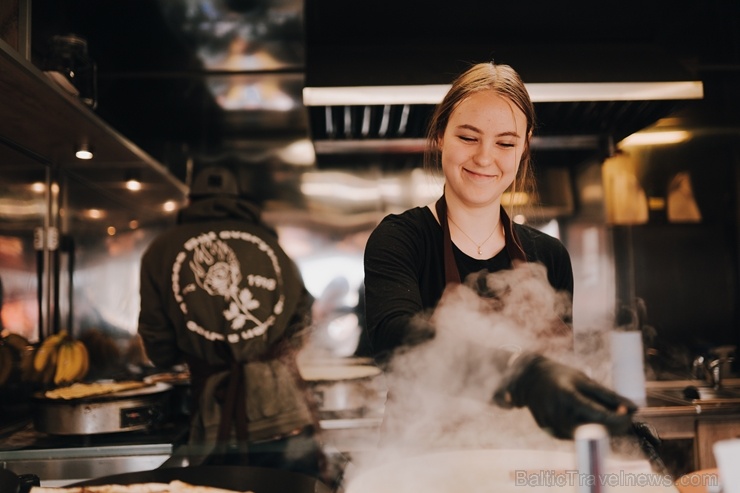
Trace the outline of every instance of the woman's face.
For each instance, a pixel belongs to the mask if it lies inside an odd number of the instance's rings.
[[[445,190],[449,199],[457,200],[471,207],[499,204],[502,194],[514,181],[527,138],[526,131],[526,119],[524,113],[507,99],[490,90],[484,90],[473,94],[461,102],[452,112],[440,142],[442,168],[445,176]]]

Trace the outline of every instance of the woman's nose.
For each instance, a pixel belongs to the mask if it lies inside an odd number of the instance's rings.
[[[494,161],[494,151],[492,147],[484,145],[480,145],[476,150],[475,155],[473,156],[475,163],[481,166],[490,166]]]

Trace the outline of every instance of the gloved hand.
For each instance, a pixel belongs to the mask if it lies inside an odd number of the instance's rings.
[[[596,382],[580,371],[534,353],[526,353],[519,356],[506,371],[498,388],[494,394],[493,399],[496,404],[504,408],[519,407],[528,407],[538,425],[558,438],[571,439],[577,426],[589,423],[599,423],[605,425],[612,435],[620,435],[629,432],[632,426],[631,416],[638,408],[633,402]]]

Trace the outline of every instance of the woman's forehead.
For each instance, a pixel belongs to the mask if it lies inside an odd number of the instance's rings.
[[[493,90],[483,90],[471,94],[459,102],[451,113],[449,123],[455,125],[466,124],[502,127],[508,126],[522,135],[526,128],[526,116],[509,98]]]

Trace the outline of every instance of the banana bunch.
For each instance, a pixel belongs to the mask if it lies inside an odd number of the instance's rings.
[[[37,375],[40,382],[45,385],[54,385],[58,386],[67,385],[82,380],[88,371],[90,359],[86,346],[80,341],[71,338],[67,331],[63,330],[47,338],[38,348],[33,358],[33,369]]]
[[[8,333],[0,337],[0,388],[8,383],[16,368],[22,368],[23,363],[27,360],[28,355],[32,353],[33,349],[28,340],[16,333]]]
[[[63,341],[59,348],[57,360],[57,365],[54,377],[54,381],[55,385],[68,385],[79,381],[83,379],[89,370],[89,355],[86,347],[80,340],[71,340]]]

